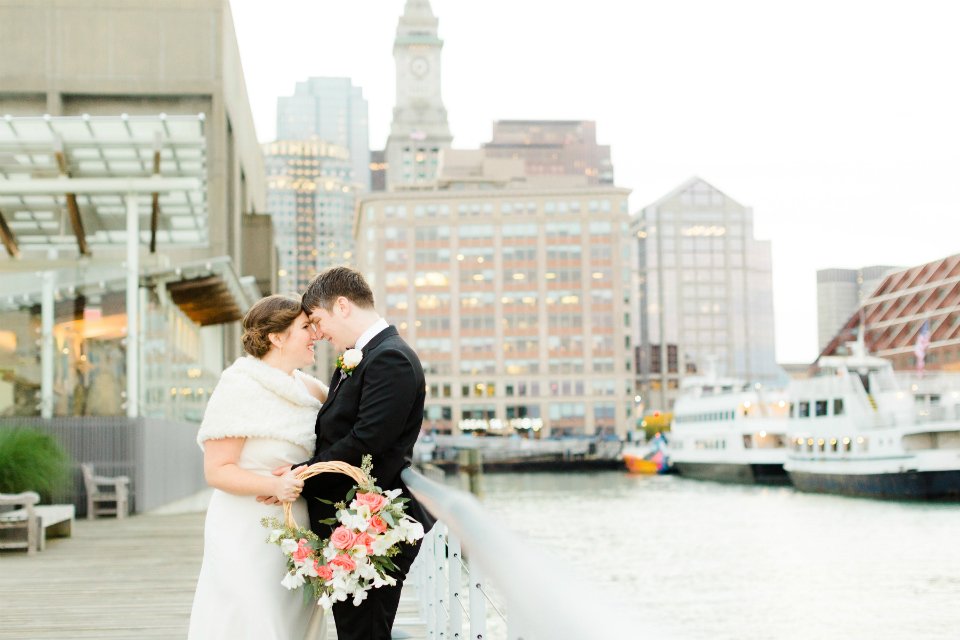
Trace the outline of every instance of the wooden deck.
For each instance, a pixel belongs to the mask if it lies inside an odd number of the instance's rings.
[[[147,639],[151,638],[186,639],[194,592],[202,558],[204,513],[187,515],[141,516],[120,520],[77,521],[71,538],[48,540],[46,551],[28,557],[23,551],[0,551],[0,639]],[[416,602],[406,596],[401,603],[398,618],[416,618]],[[417,640],[425,637],[425,627],[421,625],[397,625]],[[337,638],[331,623],[328,640]],[[406,588],[404,596],[413,595]]]

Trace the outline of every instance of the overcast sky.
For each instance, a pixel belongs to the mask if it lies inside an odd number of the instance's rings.
[[[815,270],[830,267],[856,268],[874,264],[914,265],[960,252],[960,83],[958,79],[960,2],[807,1],[803,2],[583,0],[431,0],[444,43],[442,86],[455,148],[474,148],[491,137],[491,122],[498,119],[595,119],[600,143],[611,145],[617,185],[634,189],[629,202],[633,213],[696,174],[754,211],[756,238],[773,240],[774,287],[778,362],[812,361],[817,353]],[[277,96],[293,93],[294,83],[312,76],[351,77],[369,102],[371,148],[384,148],[395,99],[395,68],[391,47],[404,0],[231,0],[243,64],[259,139],[274,139]]]

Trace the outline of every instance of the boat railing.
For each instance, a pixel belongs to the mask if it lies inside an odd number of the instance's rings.
[[[927,406],[917,409],[915,414],[917,423],[926,423],[942,421],[953,421],[960,420],[960,405],[954,404],[952,405],[939,405]]]
[[[557,559],[530,544],[512,532],[473,495],[441,484],[407,468],[401,476],[408,489],[438,521],[421,543],[421,549],[409,575],[416,590],[420,620],[426,623],[428,640],[463,639],[464,620],[468,623],[470,640],[487,640],[487,611],[505,627],[507,640],[584,640],[594,638],[643,638],[639,623],[624,611],[614,608]],[[489,581],[493,582],[500,597],[491,600]]]

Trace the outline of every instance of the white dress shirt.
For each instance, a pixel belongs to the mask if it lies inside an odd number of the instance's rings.
[[[372,339],[382,331],[388,328],[388,324],[385,319],[380,318],[363,333],[357,340],[354,348],[362,350]]]

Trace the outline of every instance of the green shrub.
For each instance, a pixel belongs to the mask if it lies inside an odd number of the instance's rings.
[[[44,501],[48,501],[53,493],[66,480],[69,458],[65,451],[52,437],[34,429],[26,428],[1,428],[0,433],[0,493],[20,493],[26,491],[34,491],[40,494]]]

